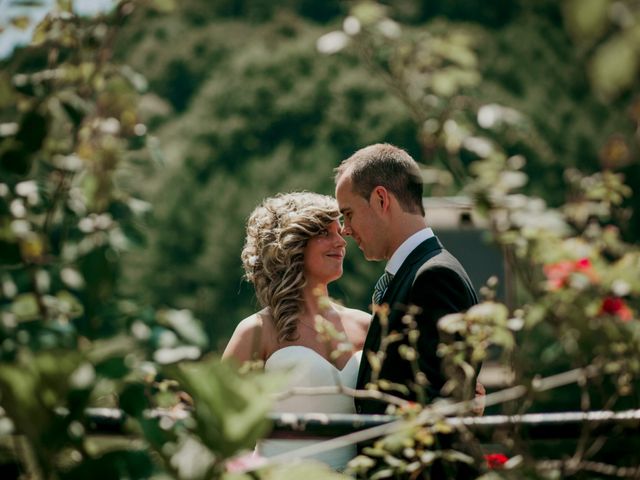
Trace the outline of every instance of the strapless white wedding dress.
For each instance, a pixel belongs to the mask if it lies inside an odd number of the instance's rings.
[[[265,362],[265,371],[290,371],[287,388],[298,387],[319,387],[341,385],[355,389],[362,351],[355,353],[341,370],[336,367],[313,349],[302,346],[286,346],[273,353]],[[291,413],[304,414],[309,413],[350,414],[355,413],[353,398],[342,394],[332,394],[330,395],[299,395],[288,397],[277,402],[273,409],[274,413]],[[319,440],[292,440],[264,439],[257,444],[257,452],[264,457],[271,457],[314,444]],[[323,462],[338,470],[342,470],[350,459],[356,456],[355,444],[325,452],[309,457]]]

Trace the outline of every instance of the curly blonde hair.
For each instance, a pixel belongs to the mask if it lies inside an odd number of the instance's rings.
[[[309,239],[319,234],[340,217],[336,200],[329,196],[307,192],[292,192],[265,199],[251,214],[247,222],[245,243],[241,256],[247,280],[253,283],[258,300],[263,307],[269,307],[279,342],[296,340],[298,318],[303,308],[302,290],[306,284],[304,273],[304,250]]]

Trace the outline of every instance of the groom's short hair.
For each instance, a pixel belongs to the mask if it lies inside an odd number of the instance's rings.
[[[336,184],[345,173],[351,178],[353,191],[366,199],[370,198],[371,193],[376,186],[383,186],[395,196],[404,211],[415,214],[421,213],[424,217],[425,213],[422,201],[423,187],[422,176],[418,164],[405,150],[387,143],[380,143],[365,147],[355,152],[352,156],[345,160],[334,170]]]

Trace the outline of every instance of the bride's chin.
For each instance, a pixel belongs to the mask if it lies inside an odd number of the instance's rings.
[[[335,281],[342,277],[343,273],[341,269],[340,272],[336,273],[332,278],[330,281],[331,282]]]

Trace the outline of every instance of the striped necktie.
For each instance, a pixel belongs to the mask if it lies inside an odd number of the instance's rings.
[[[374,291],[372,297],[372,302],[377,305],[379,305],[394,275],[390,273],[385,270],[384,274],[379,278],[374,288]]]

